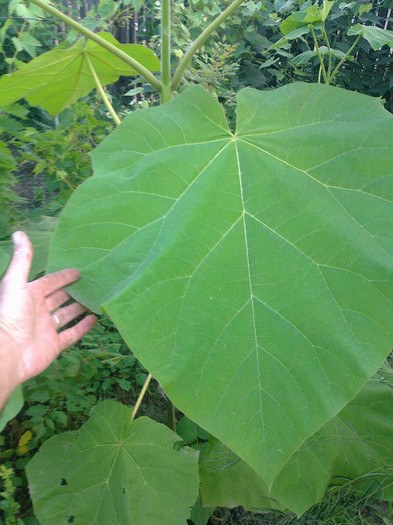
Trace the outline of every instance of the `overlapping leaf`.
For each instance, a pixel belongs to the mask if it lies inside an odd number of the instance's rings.
[[[320,501],[330,484],[345,485],[362,497],[371,495],[389,500],[393,500],[393,421],[391,416],[393,409],[392,388],[375,378],[368,382],[360,394],[326,425],[304,443],[283,469],[270,490],[266,486],[263,481],[248,465],[217,440],[211,439],[200,466],[201,490],[202,500],[205,505],[234,506],[240,505],[255,512],[278,507],[277,499],[285,506],[300,515],[314,504]]]
[[[23,230],[29,237],[33,247],[34,253],[31,269],[29,275],[29,280],[34,279],[37,275],[45,270],[47,263],[49,247],[53,232],[58,221],[57,217],[42,216],[38,219],[32,219],[23,221],[15,226],[13,230]],[[9,238],[8,240],[0,240],[0,279],[9,264],[13,249],[12,242]]]
[[[106,309],[143,365],[160,381],[172,401],[193,420],[221,440],[252,467],[270,487],[300,445],[324,425],[356,395],[389,353],[393,338],[393,184],[393,118],[376,99],[326,86],[298,84],[263,93],[247,89],[239,93],[237,133],[229,132],[222,109],[211,95],[197,87],[190,88],[171,103],[132,115],[94,152],[95,175],[78,188],[65,210],[54,238],[50,268],[78,266],[84,278],[73,289],[74,296],[95,310]]]
[[[79,39],[70,49],[56,48],[39,56],[10,75],[3,75],[0,79],[0,102],[3,107],[25,97],[31,105],[41,106],[54,115],[80,98],[88,94],[96,85],[92,76],[86,57],[90,59],[102,85],[110,84],[118,80],[119,76],[130,76],[139,74],[133,68],[98,44],[90,40],[86,44],[84,39]],[[100,36],[135,59],[151,71],[158,71],[160,67],[159,61],[152,51],[144,46],[135,44],[120,44],[110,33],[101,33]]]
[[[26,468],[35,514],[41,523],[57,525],[71,523],[75,525],[102,524],[164,525],[185,524],[198,495],[197,452],[191,449],[176,447],[180,439],[168,428],[145,417],[137,419],[130,425],[131,408],[112,401],[105,401],[95,407],[92,417],[79,431],[68,432],[48,439]]]

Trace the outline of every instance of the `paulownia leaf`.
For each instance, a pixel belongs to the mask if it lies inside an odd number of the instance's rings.
[[[203,503],[207,505],[230,506],[242,505],[246,509],[256,512],[271,508],[279,508],[276,498],[286,507],[300,515],[313,505],[321,500],[330,484],[342,485],[350,483],[352,491],[362,496],[372,494],[388,500],[393,500],[393,421],[391,415],[393,411],[393,402],[392,389],[375,378],[368,382],[359,395],[326,425],[305,442],[293,456],[278,476],[270,491],[259,476],[243,461],[216,439],[211,439],[200,463],[201,492]]]
[[[306,9],[302,9],[294,12],[281,23],[279,27],[283,35],[286,35],[302,27],[307,27],[311,25],[319,28],[326,19],[334,3],[333,1],[324,0],[322,8],[316,3]]]
[[[141,525],[184,525],[198,496],[198,453],[192,449],[176,447],[180,438],[165,426],[145,417],[138,418],[130,425],[131,408],[112,401],[105,401],[95,407],[92,416],[79,431],[67,432],[47,440],[26,468],[35,513],[39,521],[48,525],[66,525],[71,522],[75,525],[105,524],[122,525],[126,524]]]
[[[355,396],[388,355],[393,339],[393,156],[393,118],[376,99],[328,86],[296,84],[263,93],[248,88],[239,94],[237,132],[230,133],[220,104],[200,87],[191,87],[169,104],[131,114],[93,154],[95,175],[77,188],[64,211],[54,237],[49,269],[79,266],[84,277],[73,287],[73,295],[94,310],[106,309],[140,361],[160,381],[169,397],[187,416],[223,442],[256,470],[269,487],[297,448],[344,407]]]
[[[118,81],[119,75],[128,76],[139,74],[135,70],[98,44],[90,40],[86,44],[84,39],[79,39],[70,49],[60,49],[56,48],[39,56],[10,75],[3,75],[0,79],[0,99],[1,107],[10,104],[22,98],[26,98],[31,105],[44,107],[53,116],[80,98],[88,94],[96,85],[90,71],[86,56],[90,60],[103,86]],[[101,33],[100,36],[138,61],[145,67],[151,71],[158,71],[160,67],[159,61],[152,51],[145,46],[133,44],[120,44],[110,33]]]
[[[350,28],[347,33],[349,36],[353,35],[357,35],[361,33],[363,37],[367,40],[373,49],[376,50],[380,49],[382,46],[386,45],[390,47],[393,45],[393,31],[388,30],[380,28],[373,26],[369,26],[358,24]]]

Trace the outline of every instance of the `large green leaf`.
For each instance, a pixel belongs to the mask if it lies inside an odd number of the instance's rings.
[[[207,449],[203,454],[200,464],[201,492],[204,505],[233,506],[241,505],[247,509],[256,512],[266,509],[278,508],[277,499],[285,506],[299,515],[322,499],[329,485],[345,485],[360,496],[371,495],[393,500],[393,420],[391,416],[393,409],[392,389],[376,378],[369,381],[357,397],[326,425],[305,442],[293,456],[278,476],[270,491],[263,481],[249,466],[218,440],[210,438]]]
[[[0,79],[0,106],[5,106],[25,97],[31,105],[41,106],[54,115],[80,98],[88,94],[96,85],[91,73],[86,57],[90,59],[102,85],[110,84],[118,80],[119,76],[126,76],[139,75],[135,70],[98,44],[90,40],[86,44],[84,39],[79,39],[70,49],[56,48],[39,56],[10,75],[3,75]],[[101,32],[100,36],[138,61],[145,67],[151,71],[158,71],[160,67],[159,61],[152,51],[144,46],[133,44],[119,44],[111,34]]]
[[[158,379],[173,402],[194,421],[221,440],[250,465],[270,486],[297,448],[344,407],[356,395],[389,353],[393,338],[393,184],[393,118],[376,99],[328,86],[296,84],[263,93],[248,88],[239,94],[237,132],[229,132],[221,105],[200,87],[191,87],[169,104],[132,114],[93,154],[95,175],[80,186],[70,199],[55,234],[50,257],[50,270],[78,265],[84,277],[72,288],[75,296],[94,310],[106,309],[143,365]]]
[[[185,523],[198,496],[198,452],[191,449],[177,447],[180,438],[165,426],[143,416],[130,424],[131,408],[112,401],[105,401],[95,407],[92,416],[79,431],[68,432],[48,439],[26,467],[26,471],[36,516],[45,525],[66,525],[71,522],[75,525],[103,524],[124,525],[180,525]]]

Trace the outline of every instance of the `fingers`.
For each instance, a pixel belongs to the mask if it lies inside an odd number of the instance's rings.
[[[58,308],[63,304],[70,300],[72,298],[71,297],[65,290],[61,289],[54,292],[48,296],[46,298],[46,303],[49,310],[50,311],[52,311]]]
[[[86,312],[88,310],[84,306],[79,303],[75,302],[71,304],[59,309],[55,311],[56,316],[59,320],[60,323],[58,323],[54,317],[55,328],[57,329],[62,327],[66,325],[80,315]]]
[[[33,253],[33,249],[30,241],[27,235],[23,232],[17,231],[12,236],[14,251],[11,261],[3,279],[3,285],[6,289],[9,286],[13,288],[24,285],[27,281],[30,270]]]
[[[95,324],[97,319],[94,315],[87,316],[72,327],[65,330],[59,333],[60,345],[62,350],[75,343],[91,330]]]
[[[76,281],[80,278],[80,273],[77,269],[73,268],[74,269],[67,269],[46,275],[38,279],[31,284],[34,288],[45,296],[48,296],[52,294],[56,291]]]

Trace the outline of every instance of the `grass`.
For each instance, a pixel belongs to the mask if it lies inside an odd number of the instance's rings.
[[[245,511],[240,507],[233,509],[218,509],[209,520],[208,525],[393,525],[393,516],[390,505],[385,502],[369,498],[356,498],[346,489],[335,489],[330,490],[322,501],[311,508],[302,516],[298,517],[292,513],[284,514],[280,512],[275,512],[267,514],[257,514]]]

